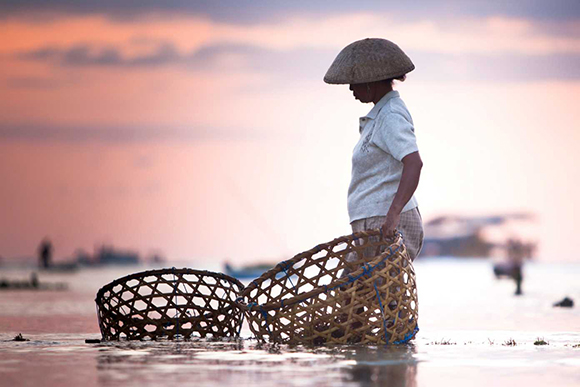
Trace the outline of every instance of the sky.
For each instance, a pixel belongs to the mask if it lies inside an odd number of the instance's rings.
[[[327,85],[321,80],[336,55],[345,45],[368,36],[394,40],[417,65],[406,81],[395,85],[412,114],[424,168],[416,195],[425,221],[443,214],[480,215],[520,212],[535,213],[539,260],[577,262],[580,249],[577,199],[580,195],[578,176],[580,133],[580,3],[576,1],[480,1],[351,2],[345,1],[195,1],[3,1],[0,5],[0,254],[4,258],[33,257],[43,237],[51,237],[58,261],[72,257],[79,248],[89,252],[105,243],[146,255],[155,254],[192,265],[218,265],[226,259],[234,263],[282,260],[350,231],[346,203],[352,149],[358,138],[358,119],[372,108],[355,100],[346,86]]]

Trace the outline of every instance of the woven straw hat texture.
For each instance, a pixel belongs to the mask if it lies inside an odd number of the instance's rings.
[[[331,84],[354,84],[378,81],[388,79],[399,78],[413,70],[415,67],[410,58],[394,43],[386,39],[374,38],[369,38],[356,41],[345,47],[338,55],[328,70],[324,78],[325,82]]]

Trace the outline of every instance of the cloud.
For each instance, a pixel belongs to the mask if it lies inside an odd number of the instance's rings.
[[[47,47],[19,54],[20,59],[55,63],[63,66],[80,67],[93,66],[135,68],[162,66],[179,66],[185,69],[212,72],[216,74],[227,72],[251,72],[283,78],[312,80],[321,78],[336,55],[335,50],[310,48],[285,51],[272,50],[256,46],[232,44],[221,44],[206,46],[191,52],[181,53],[171,44],[163,43],[148,54],[129,56],[122,53],[122,48],[107,47],[101,49],[87,45],[77,46],[66,49],[58,49]],[[580,54],[531,55],[514,53],[489,56],[491,55],[468,53],[443,53],[419,51],[408,51],[418,68],[412,75],[419,79],[430,79],[437,78],[452,81],[484,80],[515,81],[561,79],[580,79]],[[13,85],[28,86],[26,81],[12,80]],[[30,86],[39,86],[31,79]]]
[[[31,141],[119,143],[178,141],[199,141],[217,139],[224,141],[234,141],[252,139],[267,140],[275,135],[270,132],[253,130],[241,127],[211,127],[189,126],[177,127],[127,126],[107,126],[103,127],[39,125],[32,124],[17,125],[1,124],[0,129],[0,141],[22,140]]]
[[[0,38],[6,42],[0,49],[0,54],[10,55],[19,52],[26,52],[29,59],[47,59],[66,54],[64,61],[73,64],[123,64],[127,65],[162,64],[191,56],[191,61],[200,58],[209,47],[213,50],[220,47],[231,52],[238,47],[248,47],[243,54],[250,54],[249,50],[291,51],[304,49],[333,50],[337,52],[348,43],[369,36],[386,37],[394,41],[406,50],[453,54],[464,53],[495,55],[510,53],[542,55],[580,53],[580,28],[577,22],[547,23],[524,19],[502,17],[439,19],[431,17],[418,20],[397,19],[390,13],[359,12],[318,18],[306,16],[290,17],[275,23],[266,22],[249,25],[219,22],[197,16],[178,15],[173,19],[152,18],[128,22],[97,17],[71,17],[39,24],[22,20],[6,21],[0,31]]]
[[[486,17],[502,15],[507,17],[530,18],[541,20],[570,20],[580,17],[580,3],[576,0],[528,0],[524,2],[507,1],[455,0],[434,1],[430,0],[420,0],[409,2],[377,2],[372,0],[319,2],[304,0],[285,1],[255,0],[246,3],[234,0],[208,1],[166,0],[161,2],[154,0],[129,1],[107,0],[77,0],[73,2],[66,0],[53,0],[49,2],[41,0],[5,0],[0,5],[0,15],[32,15],[42,13],[46,15],[62,14],[75,15],[105,15],[109,18],[131,20],[138,16],[148,17],[152,14],[167,15],[178,14],[203,15],[216,20],[239,23],[251,23],[284,19],[289,15],[309,15],[321,18],[332,15],[362,12],[388,13],[398,19],[417,20],[428,16],[433,18]]]
[[[183,62],[183,57],[179,55],[174,46],[170,44],[161,44],[152,52],[147,54],[130,57],[125,57],[120,48],[110,47],[98,48],[100,47],[93,47],[87,44],[82,44],[65,49],[50,47],[46,47],[21,53],[16,56],[23,60],[45,61],[54,62],[61,65],[76,66],[153,66]]]
[[[9,78],[4,82],[9,88],[16,89],[51,89],[56,88],[62,85],[62,81],[57,79],[50,78],[34,77],[12,77],[14,78]]]
[[[140,68],[167,66],[177,66],[187,70],[211,72],[219,74],[225,71],[232,72],[249,72],[296,79],[319,79],[333,59],[335,54],[334,50],[314,49],[300,49],[288,51],[277,51],[256,46],[235,44],[221,44],[206,46],[192,52],[180,53],[175,46],[168,43],[160,44],[150,53],[131,56],[123,53],[123,48],[110,46],[103,48],[95,47],[88,45],[77,45],[69,48],[59,49],[52,47],[45,47],[20,53],[15,56],[19,59],[29,61],[44,62],[61,66],[75,67],[79,68],[91,66],[103,67]],[[11,84],[17,84],[18,80],[12,80]],[[26,82],[22,82],[22,86],[26,86]],[[33,82],[29,86],[35,86]]]

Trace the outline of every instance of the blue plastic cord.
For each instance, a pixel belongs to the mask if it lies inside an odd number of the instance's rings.
[[[241,332],[245,317],[245,314],[242,310],[242,318],[241,323],[238,330],[237,336],[240,337]],[[235,299],[236,304],[237,303],[239,303],[243,301],[243,297],[240,296]]]
[[[328,290],[332,290],[354,282],[359,279],[365,275],[369,275],[379,266],[386,260],[394,254],[399,251],[400,247],[398,245],[394,252],[390,246],[389,247],[390,254],[374,266],[367,263],[367,267],[363,267],[363,272],[356,276],[348,275],[348,280],[346,283],[329,288],[325,284],[325,292],[328,292]],[[261,308],[262,306],[255,303],[248,304],[248,308],[251,308],[251,306],[258,306]],[[300,304],[308,300],[313,297],[310,297],[296,303]],[[280,306],[272,309],[281,309],[283,306],[282,301]],[[258,285],[253,281],[252,281],[257,287]]]
[[[385,343],[388,344],[389,342],[387,331],[386,321],[385,316],[384,307],[383,309],[381,298],[376,284],[376,280],[375,279],[374,286],[379,303],[379,304],[383,319],[383,324],[385,339]]]
[[[369,263],[365,263],[363,266],[363,269],[362,276],[366,275],[370,277],[370,275],[372,272],[372,268]]]
[[[259,311],[261,315],[264,319],[266,328],[269,334],[271,335],[271,332],[269,328],[268,321],[268,315],[266,311],[264,310],[262,306],[254,302],[250,302],[246,307],[248,311],[251,311],[252,307],[258,306],[259,307]],[[238,337],[240,337],[245,315],[245,313],[242,313],[242,321],[238,330]],[[236,297],[236,302],[243,300],[243,297],[238,297],[237,299]],[[282,301],[282,308],[283,306],[283,299]]]
[[[389,251],[389,255],[385,256],[381,261],[374,266],[367,263],[364,265],[362,273],[356,276],[348,275],[348,280],[345,284],[339,285],[329,288],[324,284],[325,293],[329,290],[333,290],[340,287],[354,282],[364,276],[370,276],[374,270],[388,259],[394,254],[398,252],[400,248],[400,244],[394,251],[391,246],[388,247]],[[386,344],[388,344],[388,338],[384,310],[378,289],[375,281],[374,285],[381,311],[383,315],[383,324]],[[265,321],[265,325],[268,332],[271,335],[268,322],[268,315],[265,311],[262,306],[256,303],[249,303],[247,307],[249,311],[254,306],[258,306],[260,310],[261,314]],[[407,342],[419,331],[418,324],[417,324],[414,330],[405,336],[403,339],[393,342],[393,344],[402,344]],[[279,307],[271,308],[274,310],[280,309],[284,307],[284,303],[282,299]],[[313,297],[310,297],[296,303],[298,304],[302,303]],[[258,284],[255,280],[251,282],[258,288]],[[317,250],[320,246],[316,246]]]
[[[396,341],[395,341],[392,343],[397,345],[400,344],[404,344],[411,340],[419,330],[418,324],[417,324],[413,331],[407,334],[403,339]]]
[[[281,261],[282,269],[286,275],[286,276],[292,285],[295,292],[296,295],[296,287],[293,283],[290,276],[289,275],[287,270],[289,266],[287,262],[288,261],[283,261],[282,263]]]
[[[267,330],[271,337],[272,334],[269,328],[268,319],[268,315],[266,311],[265,311],[261,305],[259,306],[263,319],[264,317],[265,325]]]
[[[240,337],[241,332],[244,321],[245,313],[242,312],[242,317],[241,321],[237,334],[238,337]]]

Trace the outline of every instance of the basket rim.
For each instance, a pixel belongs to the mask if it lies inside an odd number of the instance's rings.
[[[314,296],[327,291],[327,289],[341,286],[349,282],[350,278],[360,276],[367,268],[362,266],[347,276],[336,280],[325,286],[320,286],[308,292],[303,293],[282,301],[271,302],[264,304],[246,304],[242,299],[249,297],[249,293],[257,288],[258,284],[270,279],[290,265],[295,263],[306,257],[317,253],[325,247],[342,243],[351,240],[355,240],[362,237],[378,236],[382,236],[382,231],[379,229],[362,231],[336,238],[329,242],[318,245],[311,249],[298,254],[290,259],[279,263],[271,269],[267,271],[244,288],[240,294],[239,299],[239,303],[249,311],[255,310],[255,307],[259,307],[260,311],[268,311],[295,304],[303,301]],[[379,263],[392,253],[394,244],[399,249],[403,241],[401,234],[397,232],[393,238],[387,250],[379,255],[369,259],[366,263],[369,264]]]
[[[239,287],[241,291],[245,286],[237,279],[223,273],[216,272],[205,270],[200,270],[188,268],[183,268],[179,269],[174,267],[172,268],[167,268],[148,270],[130,274],[116,279],[100,288],[96,295],[95,302],[98,304],[106,291],[110,290],[116,286],[128,281],[153,275],[164,274],[192,274],[200,276],[207,276],[226,280],[233,283]]]

